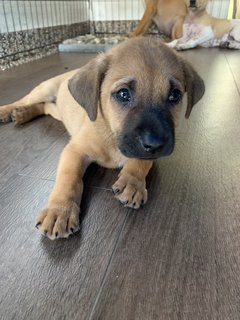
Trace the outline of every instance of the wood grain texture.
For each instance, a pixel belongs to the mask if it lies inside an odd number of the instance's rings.
[[[240,146],[238,137],[240,136],[240,97],[223,51],[196,50],[187,52],[185,55],[196,67],[205,80],[207,90],[203,100],[198,104],[188,122],[183,120],[177,134],[179,138],[174,154],[168,158],[157,161],[148,179],[150,200],[147,205],[140,211],[130,215],[118,246],[100,296],[90,319],[164,319],[202,319],[239,319],[240,311],[240,241],[239,230],[240,226],[239,203]]]
[[[115,181],[118,171],[91,166],[86,175],[81,219],[82,223],[81,232],[67,241],[52,242],[41,237],[33,227],[36,213],[42,208],[52,187],[59,155],[68,138],[63,126],[58,122],[47,117],[40,118],[19,128],[15,128],[12,124],[0,126],[1,145],[0,162],[0,289],[0,319],[47,319],[156,320],[206,320],[238,320],[240,313],[240,217],[239,213],[240,171],[240,110],[239,79],[240,61],[236,51],[213,49],[195,49],[180,54],[193,64],[205,81],[206,87],[205,96],[194,109],[188,121],[183,118],[184,109],[177,133],[176,149],[173,154],[156,162],[148,177],[149,199],[147,205],[137,212],[125,209],[116,201],[108,190]],[[0,103],[10,102],[42,80],[62,72],[65,67],[75,68],[89,59],[92,55],[56,55],[0,74]]]
[[[96,297],[126,216],[127,212],[119,212],[119,204],[113,198],[111,193],[97,189],[85,189],[84,201],[81,207],[85,217],[82,221],[80,232],[68,240],[51,241],[41,236],[34,227],[36,213],[43,207],[46,202],[48,194],[53,186],[53,182],[17,176],[11,178],[7,185],[0,193],[1,214],[0,235],[0,274],[0,317],[5,320],[14,319],[87,319]]]
[[[239,63],[239,51],[237,50],[227,50],[225,56],[230,69],[232,73],[234,79],[239,91],[239,95],[240,93],[240,80]]]
[[[64,128],[61,124],[49,117],[43,117],[20,127],[15,127],[12,123],[0,126],[1,145],[0,162],[0,187],[5,185],[9,179],[16,174],[20,174],[23,169],[26,168],[33,163],[37,162],[40,157],[49,153],[58,155],[59,145],[62,147],[68,142],[68,138]],[[48,168],[47,161],[43,164]],[[36,170],[34,176],[38,175]],[[57,159],[55,165],[57,164]]]
[[[120,232],[125,221],[128,210],[121,211],[122,206],[114,199],[111,193],[98,189],[86,188],[82,205],[81,223],[81,232],[67,241],[52,242],[42,237],[34,227],[36,215],[44,206],[53,185],[59,155],[69,138],[62,124],[48,117],[42,117],[22,126],[14,127],[12,123],[0,126],[1,145],[0,162],[0,216],[1,220],[0,229],[0,288],[0,319],[68,319],[86,319],[90,313],[103,279]],[[11,69],[1,76],[0,83],[6,85],[1,87],[0,98],[2,102],[9,102],[21,96],[32,88],[33,84],[62,72],[63,66],[75,68],[85,62],[85,56],[66,55],[63,61],[57,55],[17,68],[13,74]],[[93,167],[90,171],[90,180],[97,168]],[[73,61],[74,56],[79,60]]]
[[[6,104],[16,100],[27,94],[33,88],[41,82],[55,76],[73,69],[81,67],[93,57],[97,54],[72,54],[57,54],[35,61],[15,67],[5,71],[0,72],[0,105]]]

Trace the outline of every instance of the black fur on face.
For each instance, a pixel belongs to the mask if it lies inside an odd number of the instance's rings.
[[[190,0],[190,2],[189,7],[192,8],[196,8],[196,0]]]
[[[119,149],[126,157],[142,159],[156,159],[162,156],[167,156],[171,154],[174,148],[175,140],[174,125],[171,113],[168,109],[159,107],[151,107],[147,108],[142,108],[141,112],[132,109],[127,116],[121,133],[119,137]]]

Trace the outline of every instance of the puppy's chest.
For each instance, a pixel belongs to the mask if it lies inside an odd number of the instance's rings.
[[[116,168],[122,168],[125,163],[127,159],[118,149],[110,149],[112,150],[107,150],[101,154],[103,155],[97,159],[96,158],[96,162],[100,165],[104,167],[113,169]]]

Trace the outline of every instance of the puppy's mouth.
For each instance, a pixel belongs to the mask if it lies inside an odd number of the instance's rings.
[[[191,11],[195,11],[199,9],[198,8],[196,5],[189,5],[188,9]]]
[[[159,158],[164,156],[168,156],[173,152],[173,148],[169,148],[168,150],[164,150],[152,151],[146,152],[138,150],[134,150],[131,146],[126,145],[124,146],[119,148],[123,155],[129,158],[134,158],[142,160],[155,160]]]

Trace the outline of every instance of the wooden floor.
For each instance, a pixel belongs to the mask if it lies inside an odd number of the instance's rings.
[[[94,166],[87,172],[81,220],[81,232],[68,240],[51,241],[41,236],[34,226],[36,213],[46,204],[48,195],[53,185],[59,154],[69,139],[62,125],[51,118],[43,117],[21,127],[14,127],[12,123],[0,127],[0,318],[4,320],[70,319],[75,320],[90,319],[115,320],[164,320],[187,319],[191,320],[240,319],[240,56],[239,52],[214,49],[197,49],[181,54],[194,64],[206,83],[206,94],[199,104],[195,107],[189,120],[182,119],[177,135],[177,145],[173,155],[157,161],[148,178],[149,200],[146,206],[138,211],[124,208],[113,198],[110,188],[119,173]],[[42,80],[79,66],[87,62],[92,55],[60,54],[18,67],[0,74],[0,105],[19,98]]]

